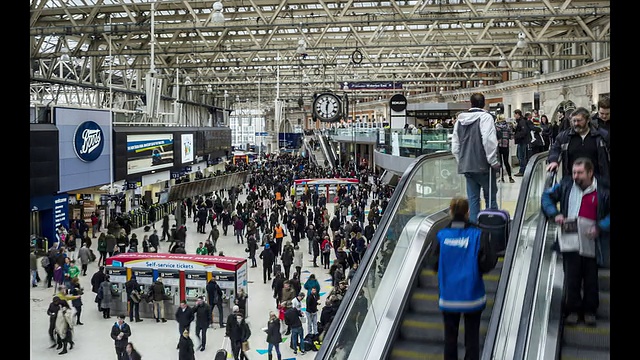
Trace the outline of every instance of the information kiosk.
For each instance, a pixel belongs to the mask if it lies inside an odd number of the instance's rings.
[[[193,305],[198,296],[206,296],[206,284],[214,275],[224,294],[223,314],[226,316],[231,313],[235,295],[241,287],[248,296],[247,277],[247,259],[225,256],[217,256],[186,254],[152,253],[122,253],[106,259],[106,268],[108,272],[121,276],[116,279],[121,286],[123,296],[117,301],[121,301],[122,311],[127,311],[126,293],[124,289],[124,283],[131,278],[131,274],[135,273],[138,281],[143,287],[146,292],[151,284],[159,277],[163,278],[166,293],[171,299],[165,301],[165,315],[167,319],[174,319],[175,311],[181,300],[186,300],[188,304]],[[140,306],[140,316],[147,318],[154,318],[151,305],[143,302]]]
[[[141,290],[141,294],[148,294],[150,288],[154,281],[153,269],[131,268],[131,275],[135,274],[137,282],[140,286]],[[141,317],[146,318],[153,318],[153,308],[150,302],[142,300],[139,305],[139,312]]]
[[[113,289],[116,290],[118,295],[113,297],[111,308],[111,314],[117,314],[127,312],[127,299],[125,287],[125,284],[128,278],[127,273],[127,269],[123,267],[119,266],[106,266],[106,272],[109,276],[109,279],[112,284]]]

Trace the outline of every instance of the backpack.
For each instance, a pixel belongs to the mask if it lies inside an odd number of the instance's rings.
[[[43,256],[41,259],[41,266],[44,268],[48,267],[50,264],[50,260],[48,256]]]
[[[331,247],[328,241],[327,241],[324,246],[323,249],[323,253],[329,253],[331,249]]]

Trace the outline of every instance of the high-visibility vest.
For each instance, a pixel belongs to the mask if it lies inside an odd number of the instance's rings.
[[[284,236],[284,232],[282,227],[280,226],[281,227],[276,227],[274,228],[275,232],[275,238],[283,238]]]
[[[275,195],[275,200],[278,201],[282,200],[282,196],[280,192],[276,192]]]

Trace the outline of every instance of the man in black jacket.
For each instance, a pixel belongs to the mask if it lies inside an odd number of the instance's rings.
[[[225,326],[223,318],[223,292],[219,285],[218,285],[215,277],[212,277],[207,284],[206,289],[208,297],[208,301],[212,309],[216,307],[218,308],[220,329]],[[213,319],[213,313],[212,316]]]
[[[526,118],[524,118],[521,110],[517,108],[514,112],[515,122],[516,120],[516,125],[514,133],[514,141],[517,146],[517,154],[519,165],[519,171],[513,176],[523,176],[526,165],[528,160],[527,153],[527,142],[528,132],[526,122]]]
[[[125,288],[127,296],[127,300],[129,304],[129,314],[130,322],[134,322],[134,314],[135,316],[135,322],[139,322],[144,321],[140,318],[139,309],[139,303],[141,300],[141,289],[139,284],[137,281],[135,274],[132,273],[130,280],[125,283]]]
[[[131,335],[131,329],[129,325],[125,321],[126,316],[123,314],[117,316],[117,322],[112,326],[111,331],[111,337],[114,341],[117,358],[119,360],[125,360],[128,358],[126,352],[126,346],[128,343],[128,339]]]
[[[191,322],[194,320],[194,313],[192,308],[188,306],[185,300],[182,300],[175,314],[175,320],[177,321],[179,329],[179,336],[183,336],[182,335],[185,330],[189,331]],[[176,349],[179,347],[177,345]]]
[[[305,354],[303,341],[304,339],[304,330],[300,319],[303,315],[301,311],[292,306],[290,301],[287,301],[287,309],[284,315],[285,324],[289,326],[291,329],[292,344],[294,348],[293,351],[294,355],[297,355],[298,346],[302,355]]]
[[[202,296],[197,299],[196,305],[194,309],[196,325],[196,335],[200,340],[200,346],[199,350],[204,352],[206,344],[206,333],[208,328],[212,323],[212,314],[211,307],[204,301],[204,297]]]
[[[273,252],[270,247],[271,247],[270,243],[266,243],[263,250],[259,256],[263,261],[263,280],[266,285],[267,280],[271,280],[271,274],[273,266],[273,263],[275,256]]]

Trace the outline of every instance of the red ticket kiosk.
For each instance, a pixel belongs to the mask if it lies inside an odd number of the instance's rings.
[[[126,280],[130,279],[132,274],[136,274],[137,281],[143,286],[143,291],[147,291],[149,287],[158,277],[162,277],[166,293],[171,299],[165,301],[165,314],[169,319],[173,319],[175,311],[181,300],[186,300],[189,305],[193,305],[198,296],[206,296],[206,284],[214,275],[223,292],[224,298],[223,313],[225,317],[231,312],[235,295],[241,288],[248,296],[247,277],[247,259],[233,257],[186,254],[152,253],[122,253],[106,259],[106,271],[126,269]],[[140,317],[153,318],[153,312],[150,304],[140,304]]]

